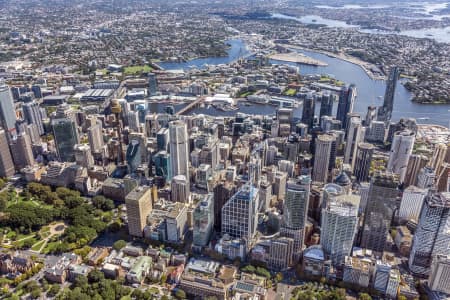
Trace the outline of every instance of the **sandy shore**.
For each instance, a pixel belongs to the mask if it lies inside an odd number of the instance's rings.
[[[319,60],[314,59],[304,55],[300,53],[292,52],[288,52],[290,53],[277,53],[269,55],[270,60],[271,59],[283,61],[291,62],[309,65],[320,66],[327,66],[328,64]]]
[[[373,74],[371,70],[369,69],[373,66],[371,64],[363,61],[357,58],[346,55],[341,53],[342,54],[336,54],[334,53],[321,50],[311,49],[294,45],[288,44],[290,45],[282,45],[289,48],[290,48],[302,50],[311,51],[319,53],[346,61],[356,65],[360,66],[371,79],[378,80],[386,80],[386,77]]]

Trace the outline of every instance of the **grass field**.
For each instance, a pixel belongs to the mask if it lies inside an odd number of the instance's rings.
[[[46,244],[46,240],[42,240],[32,246],[31,249],[31,250],[35,251],[39,251],[43,245],[45,242]]]
[[[136,74],[149,72],[153,70],[149,65],[145,65],[141,66],[133,66],[125,67],[124,70],[124,75],[136,75]]]
[[[296,89],[289,89],[285,91],[284,94],[288,96],[295,96],[297,92]]]

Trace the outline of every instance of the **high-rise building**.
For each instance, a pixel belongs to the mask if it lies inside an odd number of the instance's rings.
[[[358,209],[360,198],[359,196],[351,195],[341,195],[328,200],[326,206],[322,211],[321,218],[321,234],[320,241],[324,251],[332,261],[334,265],[338,265],[343,264],[346,256],[350,255],[357,230],[358,222]]]
[[[293,116],[293,110],[288,108],[278,108],[276,114],[279,124],[289,124],[289,126],[292,122]]]
[[[427,276],[430,270],[431,262],[436,255],[447,255],[450,244],[450,233],[448,227],[450,223],[450,193],[438,193],[431,191],[425,199],[420,215],[416,231],[414,235],[409,260],[410,271],[419,276]]]
[[[140,141],[140,139],[136,138],[137,139],[132,139],[128,145],[126,152],[126,160],[129,174],[135,174],[138,168],[141,164],[142,162],[142,158],[141,153],[143,146]]]
[[[10,148],[11,146],[11,151],[14,163],[16,169],[19,170],[27,166],[31,166],[35,163],[33,154],[32,150],[32,146],[30,138],[24,131],[11,140]]]
[[[391,119],[394,103],[396,85],[400,74],[400,69],[395,65],[391,70],[388,79],[385,93],[383,106],[379,108],[378,113],[378,120],[383,122],[389,123]]]
[[[431,291],[438,292],[446,294],[450,294],[450,255],[439,255],[434,257],[432,262],[431,267],[430,275],[428,279],[428,285]]]
[[[289,181],[286,186],[286,194],[284,202],[282,222],[280,232],[282,236],[288,237],[294,239],[294,255],[296,259],[300,256],[303,249],[305,233],[305,228],[307,220],[311,180],[309,176],[299,176],[296,180]]]
[[[402,199],[400,205],[399,213],[399,217],[404,220],[413,220],[417,222],[419,218],[420,212],[425,198],[427,194],[427,190],[425,189],[419,188],[415,186],[408,186],[403,192]]]
[[[169,124],[170,151],[171,176],[184,175],[189,183],[189,151],[188,147],[189,139],[187,131],[186,123],[182,121],[174,121]]]
[[[372,144],[368,143],[359,143],[357,147],[356,155],[353,161],[353,173],[356,178],[358,182],[363,182],[368,181],[372,158],[375,148]]]
[[[325,134],[323,135],[319,135],[316,140],[315,147],[315,151],[313,173],[313,181],[325,183],[327,181],[328,175],[329,166],[333,143],[337,139],[332,135]]]
[[[344,163],[352,165],[353,159],[355,155],[358,143],[363,141],[364,138],[361,133],[361,120],[360,116],[354,116],[349,117],[348,124],[346,139],[346,142],[344,156]]]
[[[76,124],[73,120],[66,118],[52,120],[53,133],[55,141],[57,153],[59,160],[63,162],[70,161],[70,162],[75,160],[74,151],[74,146],[80,142],[77,128]]]
[[[169,130],[166,128],[161,128],[157,133],[156,135],[157,145],[159,151],[168,151],[169,149]]]
[[[152,210],[151,188],[139,186],[134,189],[127,195],[125,200],[127,212],[128,228],[130,235],[138,237],[142,237],[144,228],[147,223],[147,218]]]
[[[248,248],[250,247],[256,232],[257,222],[257,212],[259,196],[258,189],[250,185],[244,185],[225,204],[222,209],[222,227],[221,225],[222,234],[228,234],[234,238],[241,238],[245,240]]]
[[[235,194],[236,190],[235,186],[231,183],[227,181],[222,181],[217,184],[214,188],[214,225],[216,231],[220,231],[222,222],[222,209],[226,202]]]
[[[157,80],[156,75],[155,73],[148,73],[148,93],[151,97],[152,96],[156,95],[158,86],[157,84]]]
[[[303,106],[301,122],[304,124],[308,125],[309,129],[312,129],[314,121],[315,107],[315,102],[312,93],[310,93],[306,95],[306,97],[303,102]]]
[[[102,131],[102,125],[99,121],[97,123],[89,128],[88,129],[88,139],[89,143],[92,153],[100,153],[103,151],[104,143]]]
[[[12,95],[10,90],[8,86],[3,82],[5,81],[0,80],[0,124],[3,128],[7,134],[8,139],[16,135],[16,115],[15,108]]]
[[[399,183],[397,174],[379,172],[372,176],[364,218],[363,230],[361,240],[361,247],[375,251],[380,253],[384,251],[388,233],[394,213],[397,207],[398,187]]]
[[[399,174],[399,179],[401,183],[404,181],[410,156],[412,152],[415,140],[415,136],[414,132],[407,130],[403,130],[405,131],[398,132],[394,135],[393,142],[391,146],[390,154],[388,163],[387,170],[394,173]]]
[[[279,171],[275,173],[274,177],[273,190],[273,194],[278,198],[276,199],[281,200],[285,198],[286,191],[286,187],[287,177],[288,179],[287,173]]]
[[[37,129],[38,129],[39,135],[43,135],[45,132],[44,133],[43,119],[41,111],[41,109],[36,101],[33,101],[28,103],[24,103],[22,107],[24,117],[28,124],[32,124],[36,125]]]
[[[14,165],[10,150],[8,143],[6,131],[2,129],[0,129],[0,177],[6,178],[11,176],[14,175],[15,171]]]
[[[349,86],[342,87],[342,88],[339,95],[339,99],[337,112],[336,119],[340,121],[341,121],[342,127],[343,129],[347,128],[347,114],[353,112],[353,106],[357,95],[356,86],[352,84]]]
[[[332,116],[333,109],[333,105],[336,98],[337,97],[333,94],[329,93],[323,93],[321,97],[320,116],[321,119],[324,116]]]
[[[214,224],[214,198],[213,194],[207,194],[205,198],[201,200],[195,209],[193,213],[194,226],[193,227],[193,244],[200,247],[206,246],[209,242],[213,228]]]
[[[186,177],[187,176],[181,175],[177,175],[172,178],[171,185],[171,198],[173,202],[189,203],[190,201],[190,189],[189,182]]]
[[[430,162],[430,165],[436,173],[439,173],[440,168],[446,160],[448,149],[447,145],[442,143],[441,143],[437,145],[436,144],[433,154],[432,158]]]
[[[368,106],[368,108],[365,120],[364,121],[364,126],[369,127],[371,126],[372,121],[376,120],[377,110],[378,109],[374,106]]]
[[[420,170],[418,175],[417,178],[417,185],[418,187],[423,189],[427,189],[431,188],[435,186],[436,174],[433,169],[429,166],[425,166]]]
[[[417,185],[418,181],[418,176],[420,172],[427,164],[429,160],[425,155],[417,154],[412,154],[409,159],[405,177],[404,184],[405,186],[416,185]]]
[[[90,168],[94,163],[93,157],[91,153],[91,150],[89,146],[85,144],[77,144],[74,149],[75,159],[77,165],[82,166],[86,168]]]
[[[171,173],[170,162],[170,155],[165,151],[160,151],[155,155],[153,157],[153,163],[155,167],[155,172],[156,176],[160,176],[165,178],[167,180],[171,180],[171,176],[170,171]]]

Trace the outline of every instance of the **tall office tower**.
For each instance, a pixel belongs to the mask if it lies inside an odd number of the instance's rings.
[[[376,120],[372,121],[368,129],[367,135],[366,138],[368,142],[380,143],[384,143],[386,138],[386,128],[384,122],[380,121],[374,121]]]
[[[448,227],[450,223],[450,193],[437,193],[431,190],[426,198],[421,211],[416,231],[414,235],[409,260],[409,268],[415,275],[422,276],[427,276],[430,270],[431,262],[436,255],[447,255],[450,244],[450,233]]]
[[[320,116],[321,119],[324,116],[332,116],[333,109],[333,105],[336,98],[336,96],[335,95],[328,92],[327,93],[323,93],[321,97]]]
[[[315,109],[315,102],[312,93],[308,93],[305,98],[303,102],[303,108],[301,122],[304,124],[308,125],[309,131],[313,128]]]
[[[293,110],[288,108],[278,108],[276,112],[277,119],[279,122],[279,124],[289,124],[289,126],[292,122],[293,116]]]
[[[80,143],[76,124],[73,120],[66,118],[52,120],[52,125],[55,142],[57,153],[59,160],[63,162],[75,160],[74,151],[74,146]]]
[[[134,111],[129,111],[126,116],[127,120],[128,128],[129,126],[130,130],[137,132],[139,132],[139,118],[138,113]]]
[[[193,230],[193,245],[203,247],[208,245],[210,239],[214,224],[214,198],[213,194],[207,194],[198,204],[193,213],[193,223],[194,221]]]
[[[380,260],[377,260],[375,265],[374,284],[374,289],[378,291],[383,294],[385,293],[389,280],[392,267],[391,264],[384,262]]]
[[[248,170],[249,182],[251,182],[254,186],[259,187],[259,185],[261,180],[262,164],[261,160],[258,155],[256,155],[251,157],[248,163]]]
[[[157,132],[156,137],[157,144],[158,150],[159,151],[168,151],[169,141],[169,130],[166,128],[162,128]]]
[[[425,198],[427,194],[427,190],[425,189],[419,188],[415,186],[409,186],[404,190],[401,201],[400,206],[399,212],[398,214],[401,219],[406,220],[413,220],[416,222],[418,221],[421,209]]]
[[[169,124],[170,152],[170,159],[172,172],[171,173],[172,176],[183,175],[185,176],[189,184],[189,152],[188,147],[189,139],[187,131],[186,123],[182,121],[174,121]]]
[[[327,135],[319,135],[316,140],[315,148],[314,163],[313,172],[313,176],[312,180],[316,182],[320,182],[324,183],[327,182],[330,159],[333,143],[337,139],[332,135]]]
[[[289,181],[286,186],[286,194],[284,202],[282,220],[280,232],[282,236],[288,237],[294,239],[294,256],[298,259],[301,255],[303,249],[305,234],[305,228],[307,220],[307,214],[308,210],[311,180],[309,176],[301,176],[294,180]]]
[[[15,171],[14,165],[10,150],[8,143],[6,131],[2,129],[0,129],[0,177],[6,178],[11,176],[14,175]]]
[[[448,163],[443,163],[438,174],[437,173],[436,182],[436,186],[438,191],[441,192],[446,192],[450,191],[450,164]]]
[[[10,89],[5,83],[4,81],[0,80],[0,124],[4,129],[8,139],[16,135],[16,116],[15,107]]]
[[[278,198],[276,199],[281,200],[285,198],[286,190],[286,183],[288,178],[287,173],[277,171],[275,174],[274,178],[273,189],[273,194]]]
[[[427,189],[431,188],[435,186],[436,174],[433,169],[429,166],[425,166],[420,170],[418,175],[417,178],[417,185],[418,187],[423,189]]]
[[[431,291],[442,293],[448,295],[450,294],[450,282],[449,278],[450,274],[450,255],[439,255],[434,257],[432,262],[431,267],[430,275],[428,279],[428,285]]]
[[[157,81],[156,74],[154,73],[148,73],[148,94],[151,96],[156,95],[157,91]]]
[[[285,172],[287,173],[289,177],[294,177],[295,168],[295,164],[294,161],[288,160],[282,160],[278,161],[278,168],[281,172]]]
[[[437,145],[436,144],[433,154],[430,164],[430,166],[434,169],[436,173],[439,173],[439,169],[443,164],[446,160],[448,148],[446,144],[441,143]]]
[[[147,223],[147,218],[152,210],[152,203],[151,188],[149,187],[138,186],[125,196],[125,202],[127,211],[128,227],[130,235],[138,237],[142,237],[144,228]]]
[[[131,174],[135,174],[139,166],[143,163],[142,158],[142,153],[144,145],[143,146],[139,138],[133,138],[128,145],[126,152],[126,160],[128,168],[128,173]]]
[[[272,195],[272,184],[271,184],[265,180],[260,183],[259,194],[260,192],[259,199],[259,205],[260,203],[259,211],[264,212],[269,209],[271,205]]]
[[[404,186],[417,185],[418,181],[418,176],[420,172],[427,164],[429,160],[426,156],[419,154],[412,154],[409,159],[405,177]]]
[[[346,142],[344,156],[344,163],[352,165],[353,160],[356,150],[358,143],[363,141],[364,138],[361,133],[361,128],[362,128],[360,116],[354,115],[349,118],[346,138]]]
[[[31,143],[34,145],[41,145],[42,143],[38,130],[35,124],[30,124],[26,126],[25,130],[26,134],[30,137]]]
[[[171,200],[174,202],[189,203],[190,201],[190,191],[189,180],[183,175],[177,175],[172,178],[171,183]]]
[[[104,143],[102,131],[102,126],[101,122],[97,122],[96,124],[91,126],[87,131],[88,136],[88,140],[92,153],[100,153],[103,151]]]
[[[399,180],[396,174],[382,172],[378,172],[372,176],[364,219],[363,230],[361,240],[361,247],[369,249],[380,253],[384,251],[387,237],[391,224],[397,201]]]
[[[387,170],[394,173],[399,174],[400,183],[404,182],[410,155],[411,156],[415,140],[415,136],[414,132],[407,130],[404,131],[398,132],[394,135],[393,142],[391,146],[390,154],[388,163]]]
[[[222,181],[215,186],[213,191],[214,195],[214,224],[216,232],[220,232],[221,228],[222,218],[222,209],[226,202],[234,195],[236,191],[236,187],[231,183],[227,181]]]
[[[160,151],[155,155],[153,157],[153,162],[155,169],[155,175],[158,176],[164,177],[165,180],[171,180],[171,176],[170,171],[171,173],[170,162],[170,155],[165,151]]]
[[[359,143],[357,147],[356,155],[353,161],[353,174],[356,178],[358,182],[363,182],[368,181],[369,177],[369,173],[372,159],[375,147],[369,143]]]
[[[372,122],[372,121],[376,120],[377,110],[378,109],[374,106],[368,106],[366,117],[363,125],[367,127],[371,127],[370,126]]]
[[[32,150],[32,146],[30,138],[24,131],[12,139],[10,144],[11,150],[12,155],[14,163],[16,169],[19,170],[27,166],[34,165],[35,162]]]
[[[256,232],[257,222],[257,212],[259,196],[259,192],[257,188],[255,188],[250,185],[244,185],[226,202],[222,209],[222,215],[221,226],[222,234],[228,234],[234,238],[241,238],[245,240],[248,248],[250,248],[251,244]]]
[[[45,133],[44,130],[43,122],[42,117],[41,110],[38,103],[35,101],[33,101],[28,103],[24,103],[22,107],[24,117],[28,124],[32,124],[36,125],[37,129],[38,129],[39,135],[43,135]]]
[[[343,187],[337,184],[333,183],[329,183],[324,185],[322,193],[321,202],[321,210],[326,208],[333,199],[341,195],[347,194]]]
[[[87,168],[89,168],[94,165],[94,160],[92,154],[91,155],[91,150],[89,146],[85,144],[76,144],[74,148],[75,160],[77,165]]]
[[[321,218],[321,236],[320,241],[324,251],[326,254],[332,261],[335,266],[344,263],[345,256],[350,255],[357,230],[358,222],[358,209],[360,198],[359,196],[351,195],[340,195],[331,199],[322,211]]]
[[[391,69],[388,80],[385,93],[383,106],[379,108],[378,113],[378,120],[383,121],[388,124],[391,120],[394,103],[395,91],[397,82],[400,74],[400,70],[396,65]]]
[[[356,87],[353,83],[349,86],[343,87],[342,88],[339,95],[339,99],[337,112],[336,119],[340,121],[341,121],[342,127],[343,129],[347,128],[347,114],[352,112],[353,111],[353,107],[357,94]]]

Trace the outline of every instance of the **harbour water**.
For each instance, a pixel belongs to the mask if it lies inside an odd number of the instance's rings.
[[[315,59],[321,60],[329,65],[322,67],[318,67],[303,65],[292,64],[300,67],[300,73],[304,75],[309,74],[325,74],[332,75],[336,78],[348,84],[353,83],[357,86],[358,93],[357,99],[355,104],[354,111],[365,115],[368,105],[381,106],[383,102],[379,96],[384,96],[386,85],[385,81],[380,81],[372,80],[364,71],[361,67],[346,61],[311,51],[297,50],[300,52]],[[396,89],[394,104],[393,119],[397,120],[403,117],[406,118],[412,117],[417,119],[419,123],[425,123],[438,124],[447,126],[450,118],[450,104],[419,104],[411,101],[411,95],[400,82]],[[236,112],[240,112],[252,114],[275,114],[276,107],[269,105],[252,104],[251,106],[246,106],[241,103],[238,111],[233,111],[223,112],[211,107],[200,107],[191,111],[191,113],[217,115],[235,115]],[[208,58],[207,60],[209,65],[220,64],[233,61],[239,58],[239,53],[244,53],[245,45],[242,40],[237,39],[230,41],[231,46],[228,57]],[[191,67],[204,68],[204,59],[180,63],[160,64],[165,68],[170,70],[177,69],[188,69]],[[162,111],[166,105],[153,103],[150,107],[150,111]],[[302,109],[301,106],[294,110],[294,117],[300,117]],[[286,62],[271,61],[273,63],[290,64]],[[182,108],[183,104],[175,107],[176,111]],[[321,104],[317,104],[317,109]],[[334,105],[336,110],[337,104]]]

